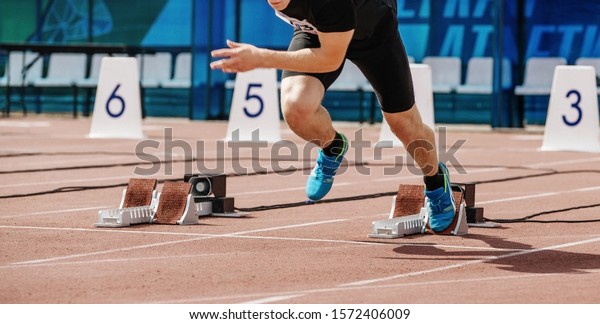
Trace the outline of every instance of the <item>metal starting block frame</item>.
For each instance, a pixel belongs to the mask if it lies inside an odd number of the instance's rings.
[[[389,218],[384,220],[376,221],[372,222],[372,231],[368,238],[376,238],[391,239],[403,237],[407,235],[421,234],[425,233],[447,235],[464,235],[468,233],[467,212],[467,204],[472,203],[466,201],[467,195],[464,188],[459,185],[453,185],[453,193],[455,200],[457,210],[454,218],[450,226],[445,230],[441,232],[435,232],[430,229],[428,225],[428,219],[429,211],[427,198],[423,195],[416,195],[415,192],[423,193],[423,186],[407,185],[400,185],[399,191],[399,195],[405,191],[417,197],[408,197],[411,203],[419,204],[420,210],[418,214],[400,215],[396,215],[398,196],[394,196],[390,213]],[[412,211],[419,206],[399,206],[402,207],[409,207]],[[474,191],[472,197],[468,197],[474,204]],[[483,209],[481,209],[481,217],[483,213]],[[422,205],[418,202],[422,200]]]
[[[133,207],[127,208],[122,208],[124,204],[127,189],[124,189],[123,192],[120,207],[112,209],[102,210],[98,211],[98,222],[94,224],[97,227],[107,227],[114,228],[125,227],[137,224],[150,223],[156,211],[158,204],[158,195],[155,189],[152,194],[152,202],[150,206]]]
[[[234,207],[234,197],[224,197],[210,198],[205,197],[201,198],[194,198],[195,202],[196,214],[199,217],[217,217],[236,218],[240,218],[244,217],[248,214],[246,213],[235,212]]]
[[[195,202],[196,214],[199,217],[215,217],[236,218],[240,218],[245,217],[248,213],[242,213],[233,211],[227,212],[214,212],[213,208],[214,204],[212,201],[208,201],[204,202]]]
[[[192,184],[192,194],[194,198],[194,203],[197,217],[221,217],[236,218],[245,217],[246,213],[241,213],[235,212],[234,201],[234,197],[227,197],[226,192],[226,180],[227,176],[224,174],[185,174],[183,181]]]

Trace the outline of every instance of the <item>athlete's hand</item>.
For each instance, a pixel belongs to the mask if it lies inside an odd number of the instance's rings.
[[[239,43],[227,40],[227,46],[230,48],[218,49],[211,52],[212,57],[219,58],[224,58],[220,60],[215,61],[210,64],[211,69],[219,69],[226,73],[245,72],[260,67],[262,62],[261,49],[249,44]]]

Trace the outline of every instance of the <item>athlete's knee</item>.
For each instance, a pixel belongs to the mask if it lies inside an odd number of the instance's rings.
[[[290,124],[296,124],[301,123],[308,118],[313,114],[317,107],[313,106],[307,101],[303,100],[301,96],[293,95],[286,96],[282,96],[282,109],[283,115],[286,121]]]
[[[306,93],[310,91],[303,90],[299,87],[291,85],[285,86],[282,85],[281,96],[281,106],[283,115],[287,123],[291,126],[303,124],[306,120],[311,118],[320,106],[320,100],[314,100]]]
[[[422,138],[428,134],[431,130],[424,124],[416,107],[414,104],[410,109],[402,112],[392,113],[385,113],[386,120],[394,134],[406,145],[411,142]]]

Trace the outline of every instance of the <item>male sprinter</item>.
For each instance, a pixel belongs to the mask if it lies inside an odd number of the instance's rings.
[[[437,232],[445,230],[452,222],[456,209],[451,192],[449,174],[445,165],[438,162],[434,132],[423,123],[415,103],[413,85],[407,56],[398,30],[397,11],[397,0],[267,0],[278,16],[294,27],[294,32],[288,51],[276,51],[245,44],[226,41],[229,48],[212,51],[212,57],[223,58],[211,63],[211,68],[230,73],[247,71],[257,68],[274,68],[284,70],[281,85],[281,104],[284,117],[290,128],[303,139],[313,142],[321,147],[316,164],[306,184],[306,193],[309,199],[320,200],[330,191],[334,176],[348,148],[346,137],[334,130],[330,116],[321,103],[325,91],[341,73],[345,57],[355,63],[373,86],[387,122],[424,173],[425,192],[430,204],[430,228]]]

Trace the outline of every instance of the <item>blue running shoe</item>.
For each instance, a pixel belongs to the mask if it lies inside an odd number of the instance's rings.
[[[344,156],[348,149],[347,140],[344,135],[340,134],[343,140],[343,145],[341,153],[336,156],[328,156],[324,154],[322,150],[319,150],[319,155],[317,159],[316,164],[307,180],[305,192],[308,198],[314,201],[322,199],[330,190],[333,184],[334,179],[333,178],[340,166]]]
[[[429,227],[435,232],[441,232],[447,229],[451,224],[455,215],[456,209],[454,198],[452,192],[448,169],[443,163],[439,163],[439,167],[444,176],[444,186],[435,190],[429,191],[426,188],[425,194],[429,200]]]

